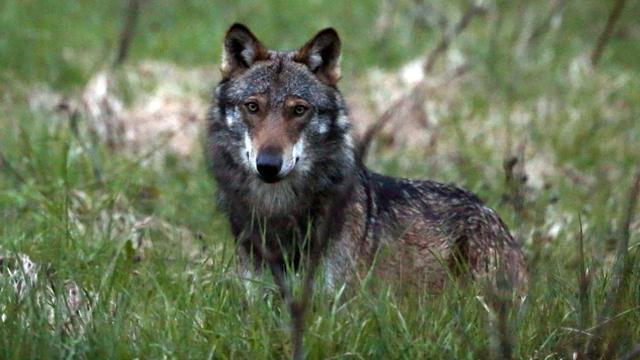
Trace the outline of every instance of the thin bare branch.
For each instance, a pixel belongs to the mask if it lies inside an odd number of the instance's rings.
[[[425,74],[429,74],[433,69],[438,59],[449,47],[452,41],[463,31],[467,28],[473,18],[486,12],[486,8],[476,4],[469,5],[469,7],[461,18],[451,31],[444,33],[438,44],[436,46],[429,54],[424,62],[423,67]]]
[[[379,134],[389,122],[396,118],[399,109],[409,106],[421,106],[429,92],[440,86],[445,86],[467,73],[470,67],[467,63],[458,67],[447,76],[444,82],[433,87],[428,87],[426,82],[422,81],[414,85],[407,94],[401,97],[392,103],[373,124],[366,129],[358,144],[357,153],[364,163],[369,148],[375,136]]]
[[[587,326],[588,316],[589,296],[590,280],[588,276],[584,251],[584,239],[582,219],[580,214],[578,214],[579,229],[578,240],[578,244],[579,266],[578,271],[579,299],[580,308],[579,311],[579,322],[580,329],[584,330]]]
[[[394,118],[398,110],[407,106],[416,107],[423,105],[427,93],[426,77],[410,89],[408,93],[391,104],[375,122],[366,129],[357,147],[357,154],[364,163],[369,148],[373,139],[386,125],[390,120]],[[440,56],[445,53],[454,39],[463,31],[467,28],[473,18],[486,12],[486,8],[476,4],[472,4],[467,9],[461,18],[449,32],[444,33],[438,44],[426,57],[423,67],[425,74],[429,74],[433,69]],[[468,65],[463,65],[455,70],[451,75],[452,79],[459,77],[469,69]]]
[[[631,232],[631,225],[634,219],[636,210],[638,206],[638,200],[640,196],[640,164],[636,171],[635,178],[632,186],[629,193],[629,202],[627,206],[626,213],[622,229],[622,234],[620,243],[618,245],[618,252],[626,254],[628,251],[628,246],[630,238]]]
[[[58,105],[59,110],[66,112],[69,119],[69,126],[73,134],[83,151],[88,155],[96,182],[102,185],[104,184],[104,178],[101,163],[95,148],[87,145],[82,136],[79,127],[79,123],[81,116],[79,109],[73,107],[69,104],[65,102]]]
[[[527,46],[531,47],[533,45],[537,43],[547,32],[550,29],[552,21],[555,17],[563,11],[569,0],[556,0],[552,5],[550,9],[542,22],[538,24],[532,32],[527,41]]]
[[[15,179],[22,183],[26,182],[25,181],[25,177],[17,170],[12,166],[4,154],[1,148],[0,149],[0,170],[5,169],[14,176]]]
[[[591,63],[593,67],[596,67],[603,53],[605,48],[611,37],[614,28],[621,15],[624,8],[626,4],[626,0],[616,0],[616,1],[609,15],[607,22],[603,31],[600,35],[591,56]]]
[[[119,37],[118,51],[113,66],[116,67],[120,66],[127,58],[132,41],[135,34],[135,30],[138,22],[141,4],[141,0],[126,0],[127,2],[126,8],[124,16],[125,17],[123,27]]]
[[[624,217],[620,235],[617,243],[616,256],[612,284],[607,296],[605,304],[599,317],[602,323],[609,321],[613,324],[616,323],[610,315],[620,310],[621,302],[629,287],[629,279],[632,275],[635,256],[630,254],[628,249],[631,233],[630,229],[634,219],[640,195],[640,165],[639,163],[628,196],[628,203]],[[594,338],[597,339],[602,338],[603,340],[599,343],[593,343],[589,342],[585,345],[591,357],[597,357],[612,358],[613,354],[617,348],[619,339],[618,334],[619,329],[612,325],[600,327],[596,332]]]

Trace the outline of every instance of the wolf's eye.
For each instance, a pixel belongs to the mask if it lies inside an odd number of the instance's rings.
[[[257,113],[259,109],[258,103],[254,101],[250,101],[244,104],[248,112],[253,113]]]
[[[307,108],[303,105],[296,105],[295,107],[294,105],[293,111],[296,116],[300,116],[304,114],[307,110]]]

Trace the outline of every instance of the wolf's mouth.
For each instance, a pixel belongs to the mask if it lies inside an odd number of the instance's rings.
[[[272,177],[268,176],[265,176],[261,174],[258,174],[258,178],[264,182],[269,184],[273,184],[278,182],[284,179],[278,176],[277,175]]]

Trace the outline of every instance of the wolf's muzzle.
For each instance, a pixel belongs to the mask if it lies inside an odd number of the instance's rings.
[[[281,170],[283,163],[283,157],[281,153],[270,151],[266,151],[258,154],[256,161],[256,167],[260,178],[264,181],[268,183],[274,183],[280,180],[279,174]]]

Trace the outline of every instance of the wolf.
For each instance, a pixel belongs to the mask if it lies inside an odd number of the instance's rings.
[[[522,251],[499,216],[475,195],[461,188],[429,180],[411,180],[378,174],[366,168],[355,150],[352,126],[344,99],[337,87],[340,76],[341,40],[333,27],[322,30],[299,49],[292,51],[268,50],[245,25],[235,24],[229,28],[224,39],[221,69],[222,78],[214,92],[214,100],[207,115],[206,158],[217,186],[220,208],[227,216],[236,241],[238,271],[245,276],[260,274],[269,262],[283,271],[299,271],[309,256],[317,256],[322,265],[323,281],[328,288],[336,288],[370,275],[385,284],[401,284],[419,288],[440,289],[451,277],[505,279],[513,286],[520,287],[526,282],[526,267]]]

